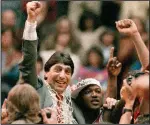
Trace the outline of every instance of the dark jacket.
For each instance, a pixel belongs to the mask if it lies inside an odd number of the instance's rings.
[[[114,107],[110,110],[109,110],[105,108],[101,108],[100,110],[101,110],[100,112],[102,120],[100,120],[100,124],[111,124],[109,123],[113,124],[111,123],[116,124],[118,124],[120,120],[122,114],[122,110],[124,106],[125,102],[122,100],[121,100],[114,106],[116,107]],[[73,115],[76,121],[80,124],[88,124],[87,121],[88,116],[87,115],[85,119],[83,112],[82,111],[74,99],[72,100],[73,108],[74,108]],[[95,116],[95,121],[98,117],[99,116]],[[90,124],[92,124],[91,122]]]
[[[28,83],[34,87],[38,92],[40,97],[40,107],[43,108],[52,106],[52,101],[49,91],[48,93],[48,89],[42,80],[38,77],[37,78],[36,69],[37,52],[37,46],[38,42],[36,41],[32,41],[24,40],[22,46],[23,55],[23,59],[19,66],[19,67],[21,78],[24,82]]]

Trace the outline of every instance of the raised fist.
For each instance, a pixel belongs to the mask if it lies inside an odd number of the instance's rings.
[[[37,17],[41,10],[41,3],[37,1],[31,1],[33,2],[28,2],[26,6],[28,16],[27,20],[31,22],[35,22],[36,21],[36,17]]]
[[[123,34],[131,36],[132,35],[135,33],[139,32],[138,31],[136,24],[130,19],[126,19],[122,20],[116,22],[116,27],[120,33],[124,33]]]

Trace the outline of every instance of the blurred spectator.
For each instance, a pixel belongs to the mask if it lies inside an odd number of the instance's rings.
[[[80,57],[83,63],[85,59],[85,56],[84,56],[89,48],[93,45],[96,45],[97,41],[98,43],[98,38],[99,34],[101,34],[105,28],[103,27],[99,27],[99,22],[97,22],[98,17],[97,16],[97,15],[90,11],[84,11],[80,18],[79,22],[79,26],[78,26],[79,28],[77,30],[78,36],[80,39],[81,44],[83,48],[80,54]]]
[[[99,22],[97,21],[98,17],[97,15],[90,11],[85,10],[84,12],[83,10],[83,14],[80,16],[78,28],[81,29],[79,30],[83,32],[94,31],[98,26]]]
[[[8,93],[11,88],[15,85],[19,78],[19,73],[18,64],[20,61],[22,57],[21,46],[21,45],[16,42],[17,40],[15,36],[15,34],[13,30],[9,28],[3,28],[2,31],[2,38],[1,42],[3,43],[1,43],[2,49],[2,71],[1,75],[2,81],[1,79],[2,83],[2,103],[4,100],[4,98],[6,98]]]
[[[14,24],[15,28],[16,29],[20,29],[22,21],[22,11],[20,11],[21,9],[21,0],[13,1],[7,1],[3,0],[1,3],[2,10],[2,14],[3,16],[3,12],[7,12],[7,14],[4,14],[7,16],[5,18],[9,19],[5,21],[8,23],[11,22],[14,22],[15,19],[15,25]],[[2,19],[3,21],[3,17],[2,15]],[[8,15],[9,13],[9,17]],[[15,14],[15,18],[14,17]]]
[[[16,18],[17,20],[16,15],[14,11],[9,9],[10,10],[6,10],[2,12],[2,27],[5,28],[15,28],[16,22]]]
[[[80,43],[79,42],[78,38],[74,32],[73,30],[72,23],[66,16],[64,16],[62,17],[57,20],[56,27],[56,32],[52,34],[49,34],[42,43],[41,46],[41,50],[47,50],[54,49],[56,44],[58,43],[62,45],[64,46],[62,47],[66,47],[70,48],[70,50],[71,52],[76,54],[80,51],[81,47]]]
[[[94,78],[100,81],[103,89],[105,91],[107,87],[107,82],[108,76],[107,71],[103,64],[104,59],[101,49],[98,47],[95,46],[91,47],[88,51],[86,56],[85,65],[80,67],[79,74],[78,72],[78,77],[76,77],[82,79],[89,78]]]
[[[102,3],[99,1],[71,1],[69,2],[68,15],[69,19],[71,20],[75,27],[76,28],[77,28],[79,24],[79,20],[80,16],[84,13],[83,12],[88,10],[98,15],[99,15],[99,5]]]

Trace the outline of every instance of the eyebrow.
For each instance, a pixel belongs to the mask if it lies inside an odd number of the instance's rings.
[[[65,66],[65,67],[60,65],[56,65],[55,68],[62,68],[71,70],[71,67],[69,66]]]

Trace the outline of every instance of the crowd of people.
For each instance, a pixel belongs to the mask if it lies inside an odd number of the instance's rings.
[[[106,4],[102,2],[102,6],[101,25],[98,24],[99,18],[89,10],[86,4],[81,5],[85,9],[78,23],[74,26],[72,20],[68,18],[70,16],[61,16],[54,25],[56,18],[53,14],[57,13],[55,9],[56,1],[47,2],[45,1],[31,1],[29,2],[25,1],[24,11],[26,12],[26,18],[23,29],[18,29],[14,27],[15,15],[12,10],[5,10],[2,16],[2,44],[2,108],[1,123],[5,124],[86,124],[145,124],[150,123],[149,100],[149,40],[147,26],[143,21],[142,18],[130,15],[129,19],[121,19],[118,21],[118,17],[112,17],[112,22],[105,22],[106,18],[102,18],[106,8],[103,7],[111,3]],[[117,6],[119,10],[122,4],[119,2],[114,2],[110,5]],[[11,18],[13,22],[7,23],[5,18]],[[52,7],[50,12],[49,3]],[[46,19],[46,13],[48,17]]]

